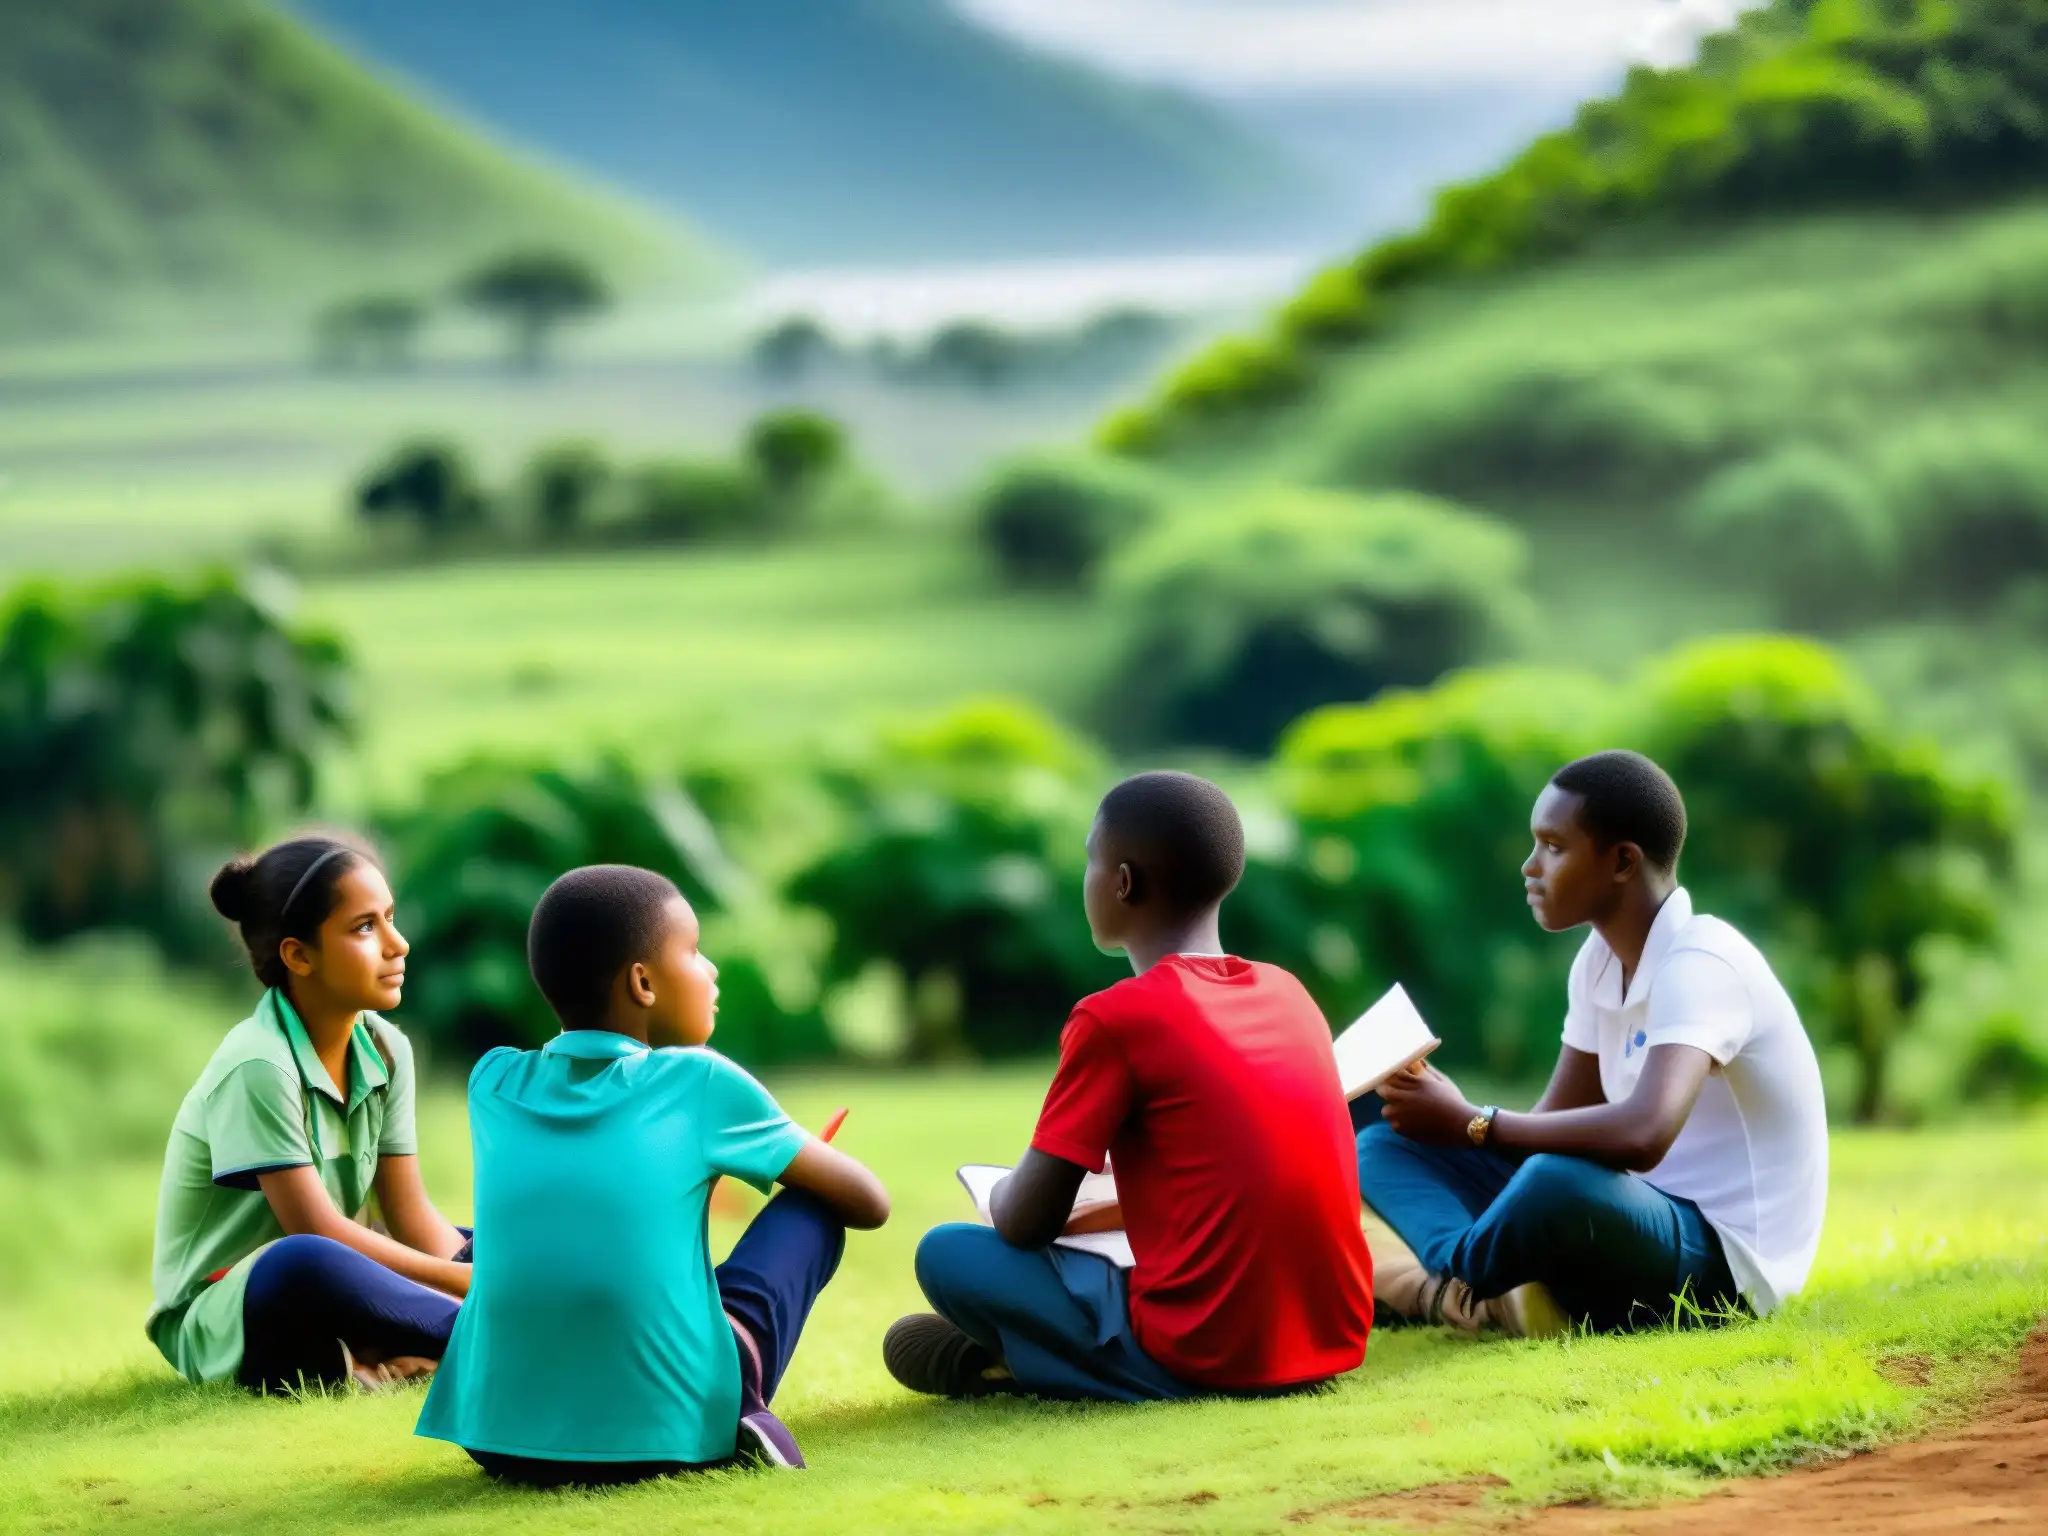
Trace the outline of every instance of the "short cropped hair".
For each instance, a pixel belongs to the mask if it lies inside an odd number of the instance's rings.
[[[1205,779],[1178,771],[1153,771],[1130,777],[1115,786],[1101,802],[1097,818],[1110,840],[1142,870],[1164,907],[1175,915],[1199,913],[1221,902],[1237,884],[1245,868],[1244,833],[1237,810],[1222,789]]]
[[[631,963],[648,958],[661,939],[667,906],[681,894],[672,881],[656,872],[629,865],[593,865],[570,870],[550,885],[536,905],[529,924],[527,947],[531,976],[565,1029],[594,1028],[604,1025],[615,978]]]
[[[1651,866],[1665,872],[1675,870],[1686,837],[1687,821],[1682,795],[1669,775],[1651,759],[1634,752],[1610,749],[1575,761],[1559,770],[1550,781],[1558,788],[1582,797],[1577,819],[1603,849],[1624,842],[1636,843]]]

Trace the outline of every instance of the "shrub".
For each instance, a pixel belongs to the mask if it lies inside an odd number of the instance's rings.
[[[1166,385],[1162,404],[1166,412],[1200,422],[1221,422],[1252,415],[1301,396],[1310,381],[1310,369],[1295,349],[1282,340],[1265,338],[1229,338],[1214,345],[1173,374]]]
[[[1368,285],[1358,262],[1343,262],[1319,272],[1279,311],[1280,334],[1300,346],[1329,346],[1355,343],[1376,331],[1383,317],[1383,304]]]
[[[338,639],[288,624],[288,595],[275,580],[215,573],[185,583],[146,579],[75,591],[42,585],[24,588],[0,612],[0,912],[39,942],[101,927],[136,927],[179,949],[221,938],[203,894],[206,861],[310,805],[321,757],[348,730],[348,659]]]
[[[644,778],[615,760],[584,771],[477,759],[430,780],[419,807],[386,821],[406,930],[413,945],[403,1023],[423,1039],[460,1060],[500,1044],[539,1046],[559,1027],[528,976],[525,945],[528,920],[541,893],[558,875],[578,865],[615,862],[641,865],[668,876],[707,914],[743,897],[744,883],[726,859],[712,828],[680,786]]]
[[[1655,497],[1683,488],[1728,451],[1721,428],[1693,398],[1654,379],[1546,370],[1481,381],[1475,387],[1404,410],[1384,449],[1382,474],[1430,492],[1484,503],[1540,497],[1629,499]]]
[[[355,494],[355,509],[367,522],[402,519],[430,535],[445,535],[481,524],[488,515],[488,502],[468,455],[455,443],[437,439],[415,439],[396,448],[362,477]]]
[[[1891,517],[1875,484],[1846,462],[1825,450],[1799,445],[1730,468],[1709,479],[1685,510],[1686,531],[1707,567],[1737,587],[1770,593],[1784,622],[1795,624],[1823,623],[1880,612],[1892,601],[1897,574],[1897,549]]]
[[[1391,692],[1368,704],[1330,707],[1308,715],[1287,731],[1273,765],[1281,800],[1299,829],[1289,867],[1297,886],[1293,960],[1339,1028],[1398,979],[1445,1041],[1444,1064],[1478,1067],[1505,1079],[1541,1075],[1555,1061],[1564,982],[1574,949],[1544,935],[1531,920],[1518,871],[1529,852],[1528,817],[1534,799],[1560,765],[1597,745],[1614,704],[1607,686],[1581,675],[1513,668],[1465,673],[1424,692]]]
[[[976,496],[971,512],[980,542],[1006,580],[1020,586],[1076,587],[1088,581],[1104,557],[1143,528],[1157,512],[1164,493],[1160,481],[1141,471],[1093,454],[1038,455],[1017,460],[997,471]]]
[[[824,912],[834,928],[825,976],[836,989],[880,990],[911,1016],[903,1023],[908,1052],[926,1060],[968,1051],[988,1057],[1050,1048],[1075,1000],[1115,979],[1119,969],[1094,949],[1078,899],[1085,835],[1104,776],[1089,750],[1026,705],[992,701],[966,705],[932,721],[890,734],[866,757],[837,771],[833,785],[845,809],[847,832],[789,883],[787,899]]]
[[[1904,547],[1903,568],[1912,575],[1909,593],[1932,603],[1972,610],[2000,595],[2016,580],[2048,574],[2048,450],[2035,427],[1993,423],[1981,426],[1932,428],[1901,438],[1880,455],[1879,467]]]
[[[1116,557],[1107,576],[1113,600],[1131,616],[1131,633],[1103,703],[1103,717],[1124,741],[1202,743],[1253,753],[1271,746],[1288,723],[1319,704],[1369,698],[1384,688],[1420,685],[1507,648],[1526,623],[1530,604],[1520,585],[1526,555],[1519,535],[1490,519],[1418,496],[1362,496],[1276,487],[1164,522]]]
[[[1886,1067],[1892,1047],[1911,1023],[1926,983],[1927,941],[1943,936],[1978,944],[1995,935],[2002,883],[2014,859],[2015,811],[2001,785],[1957,775],[1930,745],[1901,739],[1890,730],[1873,695],[1833,653],[1805,640],[1736,638],[1688,645],[1649,669],[1639,687],[1637,741],[1679,782],[1697,828],[1684,859],[1689,880],[1712,897],[1708,909],[1804,953],[1812,973],[1801,1000],[1810,1029],[1848,1049],[1858,1063],[1857,1118],[1874,1119],[1887,1104]]]
[[[772,519],[766,488],[751,468],[733,464],[669,459],[644,466],[635,477],[632,492],[634,532],[653,541],[698,542],[762,535],[768,531]]]
[[[559,442],[538,450],[529,461],[524,476],[533,517],[544,534],[557,539],[567,539],[590,527],[597,503],[612,479],[613,470],[600,447],[591,441],[578,439]]]

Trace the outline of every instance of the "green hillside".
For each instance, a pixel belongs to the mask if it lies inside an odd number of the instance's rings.
[[[2048,5],[2038,0],[1779,0],[1708,44],[1697,68],[1644,72],[1487,179],[1445,192],[1431,221],[1327,272],[1281,310],[1266,335],[1222,342],[1167,382],[1154,402],[1110,419],[1101,437],[1200,484],[1271,481],[1424,491],[1497,518],[1527,538],[1543,621],[1523,640],[1522,655],[1619,671],[1632,649],[1711,629],[1786,627],[1847,642],[1918,722],[2019,755],[2037,777],[2048,775],[2048,736],[2035,706],[2048,559],[2048,105]]]
[[[519,241],[572,242],[621,275],[701,277],[714,270],[708,252],[681,229],[515,159],[381,85],[350,60],[259,0],[0,0],[0,333],[58,333],[206,314],[209,301],[232,298],[236,320],[333,296],[336,285],[444,281],[461,263]]]

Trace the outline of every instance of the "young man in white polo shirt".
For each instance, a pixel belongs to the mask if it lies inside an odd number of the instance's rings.
[[[1686,821],[1679,790],[1657,765],[1634,753],[1604,752],[1565,766],[1542,792],[1532,813],[1533,850],[1522,871],[1535,920],[1550,933],[1592,925],[1571,972],[1561,1054],[1543,1098],[1525,1115],[1471,1105],[1445,1075],[1428,1067],[1382,1088],[1382,1118],[1359,1133],[1358,1156],[1381,1309],[1413,1320],[1541,1334],[1578,1320],[1605,1331],[1664,1321],[1681,1295],[1711,1315],[1744,1303],[1759,1316],[1800,1291],[1816,1254],[1825,1209],[1828,1147],[1820,1071],[1793,1004],[1758,950],[1724,921],[1698,914],[1675,877]]]

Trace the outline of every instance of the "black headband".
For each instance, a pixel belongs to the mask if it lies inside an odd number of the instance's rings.
[[[351,853],[349,848],[337,845],[319,856],[306,869],[295,884],[279,911],[278,922],[281,929],[285,924],[290,911],[316,873],[334,858]]]

